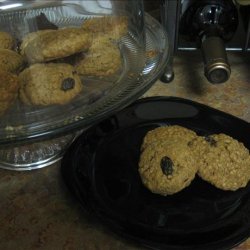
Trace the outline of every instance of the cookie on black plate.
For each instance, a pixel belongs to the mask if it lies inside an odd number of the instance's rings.
[[[179,143],[178,140],[173,140],[170,142],[158,141],[145,148],[144,149],[141,154],[139,164],[139,173],[141,177],[142,182],[151,192],[156,193],[162,195],[170,195],[178,192],[189,186],[192,180],[194,179],[198,169],[198,165],[195,163],[195,159],[192,155],[190,148],[184,143]]]
[[[197,137],[197,134],[193,131],[187,128],[177,125],[173,125],[169,126],[164,126],[158,127],[148,132],[145,136],[143,140],[142,147],[141,145],[142,150],[147,147],[147,146],[159,141],[168,142],[172,142],[170,141],[178,139],[180,143],[182,142],[187,143]]]
[[[249,150],[240,142],[227,135],[220,133],[222,134],[216,134],[204,137],[200,137],[192,141],[189,145],[195,155],[196,160],[199,166],[198,175],[204,180],[210,183],[220,189],[225,190],[229,190],[234,191],[238,189],[246,186],[250,179],[250,161]]]

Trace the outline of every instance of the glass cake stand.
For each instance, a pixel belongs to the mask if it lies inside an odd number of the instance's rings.
[[[134,41],[132,36],[127,36],[118,44],[123,56],[124,70],[118,74],[116,84],[110,84],[110,79],[86,79],[85,84],[86,89],[84,98],[80,98],[62,108],[58,106],[40,109],[32,110],[32,108],[23,110],[20,106],[14,104],[13,110],[10,114],[15,113],[15,116],[7,114],[0,123],[0,168],[15,170],[31,170],[47,166],[61,159],[64,153],[77,136],[84,130],[125,107],[134,101],[149,89],[152,85],[161,75],[168,60],[169,50],[168,38],[166,33],[160,23],[148,14],[145,14],[145,30],[146,52]],[[77,18],[73,22],[80,22]],[[56,24],[60,25],[61,20]],[[52,20],[56,23],[56,19]],[[142,67],[139,65],[143,63]]]

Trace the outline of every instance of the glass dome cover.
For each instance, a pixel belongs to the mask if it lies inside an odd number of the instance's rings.
[[[0,7],[0,39],[7,42],[1,53],[0,64],[5,67],[0,73],[3,90],[3,94],[10,93],[1,103],[0,142],[5,143],[24,141],[30,138],[62,134],[73,129],[87,127],[113,112],[127,105],[144,92],[158,75],[159,69],[163,66],[156,63],[160,55],[161,63],[167,59],[167,53],[158,46],[156,55],[148,54],[147,48],[151,49],[145,36],[152,37],[149,32],[146,36],[142,1],[137,0],[129,1],[83,1],[2,1]],[[146,20],[152,24],[151,19],[147,15]],[[11,90],[5,87],[11,85]]]

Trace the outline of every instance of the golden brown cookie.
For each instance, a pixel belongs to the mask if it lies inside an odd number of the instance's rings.
[[[24,51],[28,44],[34,39],[41,35],[47,33],[55,31],[53,30],[40,30],[38,31],[29,33],[25,36],[24,37],[22,40],[22,42],[20,46],[20,54],[23,55],[24,55]]]
[[[112,42],[108,37],[104,36],[104,37],[99,36],[93,39],[93,43],[89,50],[79,62],[78,62],[75,67],[79,75],[96,76],[100,77],[105,76],[109,76],[115,74],[122,66],[122,61],[120,51],[117,45]]]
[[[123,36],[127,34],[128,30],[128,21],[127,17],[123,16],[103,16],[105,17],[93,18],[84,21],[82,25],[82,29],[86,31],[91,32],[95,35],[106,35],[110,38],[115,39],[113,40],[118,40]]]
[[[196,139],[191,143],[189,145],[196,156],[197,162],[199,165],[198,175],[204,180],[223,190],[229,190],[233,191],[246,186],[250,179],[250,161],[249,150],[240,142],[227,135],[223,134],[216,134],[210,136],[204,137],[200,137]]]
[[[18,94],[18,89],[19,87],[18,80],[17,76],[9,72],[0,69],[0,97],[1,95],[0,102],[0,115],[1,115],[12,105],[16,98]]]
[[[23,103],[30,105],[42,105],[61,104],[65,104],[69,102],[74,98],[81,92],[83,87],[81,81],[79,77],[74,70],[74,68],[68,64],[51,63],[47,64],[35,64],[26,69],[19,75],[20,83],[20,98]]]
[[[89,32],[84,32],[83,29],[77,28],[62,28],[64,29],[55,30],[48,32],[38,32],[32,35],[32,39],[25,39],[24,37],[25,44],[21,45],[23,52],[29,63],[33,63],[46,62],[57,59],[66,57],[72,55],[76,53],[81,52],[88,50],[91,45],[92,41],[92,36]]]
[[[139,164],[139,172],[141,179],[143,183],[151,192],[156,193],[162,195],[170,195],[178,192],[182,190],[186,187],[190,185],[191,181],[194,179],[198,169],[197,164],[195,164],[194,157],[192,157],[192,153],[187,145],[183,143],[179,143],[177,139],[176,141],[169,142],[157,141],[152,144],[144,149],[141,154]]]
[[[158,141],[169,142],[173,140],[179,140],[179,142],[183,142],[187,143],[197,137],[196,133],[193,131],[184,127],[177,125],[172,125],[170,126],[164,126],[158,127],[148,132],[143,139],[142,148],[143,149],[149,145],[150,145]]]
[[[0,49],[0,68],[3,70],[8,71],[14,73],[18,73],[22,68],[24,64],[24,61],[22,56],[15,52],[11,50],[5,49]]]
[[[8,34],[10,33],[0,31],[0,49],[9,49],[9,50],[13,49],[14,45],[14,39],[11,34]]]

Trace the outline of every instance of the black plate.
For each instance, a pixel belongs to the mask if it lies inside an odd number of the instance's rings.
[[[196,177],[189,187],[174,195],[165,197],[151,193],[142,184],[137,170],[141,143],[143,138],[147,131],[159,126],[177,124],[194,130],[200,135],[207,135],[220,132],[225,133],[244,143],[246,147],[250,148],[250,124],[230,115],[192,101],[173,97],[153,97],[139,100],[115,115],[86,131],[74,142],[65,155],[62,162],[62,174],[67,185],[86,211],[100,220],[117,233],[128,239],[132,239],[145,246],[157,249],[202,250],[230,249],[245,240],[250,234],[250,185],[235,192],[220,190]]]

